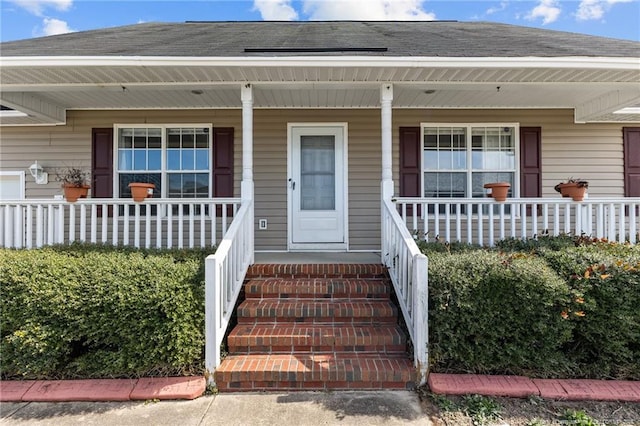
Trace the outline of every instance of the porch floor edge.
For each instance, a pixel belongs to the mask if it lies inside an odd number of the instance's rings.
[[[350,264],[381,264],[382,261],[380,252],[328,252],[318,251],[296,252],[263,252],[255,251],[255,264]]]

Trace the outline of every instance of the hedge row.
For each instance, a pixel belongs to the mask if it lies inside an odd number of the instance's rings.
[[[502,241],[496,251],[465,245],[422,244],[422,249],[429,256],[430,350],[433,371],[517,374],[539,377],[566,377],[640,379],[640,260],[640,247],[589,240],[562,237],[523,241]]]
[[[0,250],[0,372],[3,378],[135,377],[145,375],[173,375],[201,373],[203,368],[204,328],[204,259],[210,250],[186,250],[176,251],[121,249],[103,246],[76,245],[33,250]]]

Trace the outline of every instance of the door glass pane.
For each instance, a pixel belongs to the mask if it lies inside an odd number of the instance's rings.
[[[335,210],[335,136],[327,135],[329,136],[301,136],[300,140],[301,150],[300,154],[301,158],[300,170],[301,176],[300,189],[300,210]]]

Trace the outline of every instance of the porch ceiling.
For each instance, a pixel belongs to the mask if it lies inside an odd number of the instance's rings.
[[[170,66],[149,65],[75,66],[35,66],[28,64],[2,67],[0,104],[25,112],[27,116],[0,116],[3,125],[63,124],[66,119],[66,110],[85,109],[178,109],[241,108],[240,86],[248,82],[254,83],[254,108],[379,108],[380,85],[388,82],[394,85],[393,108],[573,108],[576,112],[576,121],[607,121],[640,122],[640,114],[613,114],[617,109],[640,104],[640,69],[612,64],[597,66],[557,64],[551,67],[530,66],[516,67],[494,63],[475,67],[447,64],[440,62],[428,67],[415,58],[416,67],[408,63],[398,66],[371,64],[367,66],[260,66],[200,65]]]

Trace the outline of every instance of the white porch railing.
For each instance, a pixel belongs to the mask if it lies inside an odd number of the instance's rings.
[[[426,256],[420,252],[412,236],[408,231],[394,204],[385,200],[382,204],[382,258],[391,278],[414,348],[414,363],[418,376],[417,381],[419,386],[425,384],[428,370],[428,261]]]
[[[56,244],[70,243],[76,241],[151,248],[164,248],[207,247],[216,245],[225,234],[240,205],[240,198],[188,199],[147,199],[140,204],[130,199],[100,199],[91,198],[72,203],[61,200],[25,200],[0,202],[0,247],[15,248],[30,248]]]
[[[611,241],[638,243],[640,198],[616,198],[586,199],[580,203],[566,198],[520,198],[508,199],[504,202],[497,202],[489,198],[398,198],[393,200],[404,222],[417,238],[432,241],[462,242],[493,246],[497,240],[508,238],[524,238],[545,235],[557,236],[562,234],[583,235],[599,238],[605,238]]]
[[[234,220],[214,254],[207,257],[205,267],[205,366],[206,370],[205,375],[209,384],[214,384],[214,371],[221,363],[221,344],[224,337],[248,268],[254,262],[253,217],[253,200],[244,201]]]

